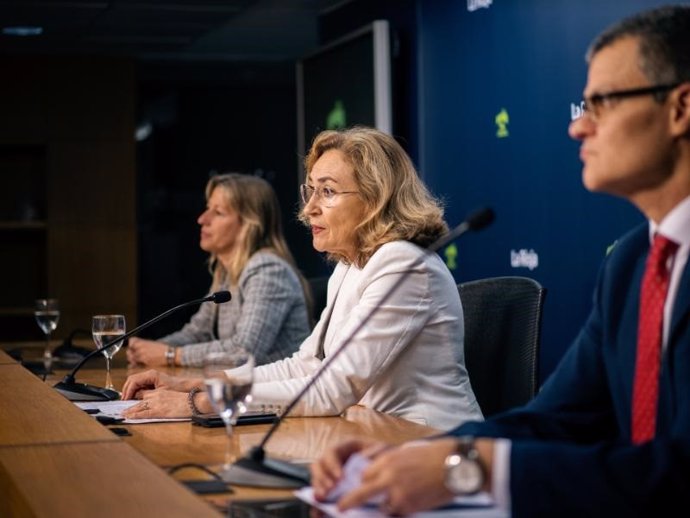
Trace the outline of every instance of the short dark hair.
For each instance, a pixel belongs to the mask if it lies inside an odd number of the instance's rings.
[[[669,5],[637,13],[610,26],[594,39],[587,52],[588,63],[600,50],[625,37],[631,37],[639,39],[639,67],[648,79],[654,84],[672,84],[690,81],[690,5]]]

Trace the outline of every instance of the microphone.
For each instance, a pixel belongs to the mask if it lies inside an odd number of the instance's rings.
[[[218,291],[205,297],[187,302],[174,307],[122,335],[111,340],[99,348],[91,351],[79,361],[69,374],[64,377],[62,381],[54,385],[55,389],[71,401],[110,401],[119,399],[120,394],[113,390],[101,387],[75,382],[75,376],[79,369],[91,358],[116,344],[145,329],[180,309],[193,305],[211,301],[217,304],[228,302],[231,298],[231,293],[227,291]]]
[[[264,447],[279,427],[284,419],[339,355],[375,314],[380,307],[392,296],[400,285],[400,281],[392,286],[383,296],[378,304],[347,337],[336,351],[324,360],[319,368],[273,423],[259,444],[251,449],[247,456],[241,458],[222,473],[223,480],[230,484],[285,488],[297,488],[310,483],[309,470],[305,467],[279,460],[266,457]],[[492,208],[485,207],[474,212],[456,227],[436,240],[425,249],[425,253],[432,254],[455,239],[470,231],[482,230],[494,221],[495,213]]]

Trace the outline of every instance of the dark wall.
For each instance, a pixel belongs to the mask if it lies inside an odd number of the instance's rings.
[[[129,323],[134,322],[137,312],[136,283],[136,252],[134,202],[136,179],[134,146],[132,140],[135,105],[135,66],[130,60],[114,58],[35,56],[14,57],[2,55],[0,61],[3,79],[0,83],[0,182],[2,208],[0,221],[0,341],[41,339],[33,315],[34,298],[54,297],[59,299],[61,313],[59,325],[52,338],[63,338],[76,328],[89,328],[92,315],[108,311],[125,314]]]
[[[138,144],[139,170],[139,229],[141,322],[181,302],[201,296],[208,290],[211,280],[206,264],[207,254],[199,248],[199,226],[195,221],[205,206],[204,189],[210,174],[232,171],[263,176],[274,186],[281,200],[285,234],[300,266],[320,260],[312,249],[307,231],[296,221],[297,193],[297,174],[294,67],[282,67],[268,79],[263,76],[227,77],[227,69],[232,65],[217,65],[209,69],[193,70],[169,78],[163,70],[157,70],[154,78],[142,71],[139,114],[140,124],[149,123],[153,127],[150,136]],[[158,324],[148,332],[148,336],[158,336],[179,328],[195,309],[191,309]]]
[[[416,2],[412,0],[354,0],[345,3],[339,8],[322,15],[319,20],[319,34],[321,42],[325,44],[360,28],[378,19],[388,20],[391,33],[391,66],[393,105],[393,134],[414,160],[417,159],[418,126],[417,115],[417,59]]]
[[[525,275],[539,280],[548,290],[545,307],[541,364],[542,379],[550,373],[588,316],[597,271],[609,245],[643,217],[627,202],[604,195],[588,193],[581,184],[581,164],[578,158],[579,144],[569,138],[566,131],[574,113],[578,111],[586,77],[585,51],[590,40],[607,25],[625,15],[663,3],[650,0],[608,1],[594,0],[522,0],[518,2],[488,2],[488,8],[467,9],[477,1],[439,0],[419,3],[420,78],[420,128],[420,166],[431,189],[447,198],[449,223],[457,225],[468,212],[484,203],[494,207],[498,216],[494,226],[457,244],[459,251],[455,275],[458,281],[497,275]]]

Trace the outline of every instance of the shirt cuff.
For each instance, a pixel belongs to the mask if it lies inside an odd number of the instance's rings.
[[[509,512],[511,507],[510,482],[510,456],[512,444],[510,440],[504,439],[496,439],[494,442],[494,448],[492,468],[492,480],[491,493],[494,499],[496,506],[504,511]]]

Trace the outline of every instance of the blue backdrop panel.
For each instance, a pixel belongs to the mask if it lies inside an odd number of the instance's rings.
[[[643,218],[628,202],[605,195],[588,193],[581,184],[581,164],[578,157],[579,144],[568,137],[567,129],[574,111],[578,110],[586,78],[585,50],[593,37],[610,23],[626,15],[664,3],[652,1],[550,0],[419,0],[419,71],[420,169],[432,191],[446,200],[448,222],[458,224],[469,211],[485,204],[494,207],[498,216],[493,227],[457,242],[456,266],[452,262],[453,250],[447,256],[457,281],[500,275],[523,275],[535,278],[549,290],[545,307],[541,365],[542,380],[551,372],[585,320],[591,304],[591,295],[599,266],[608,246]]]

